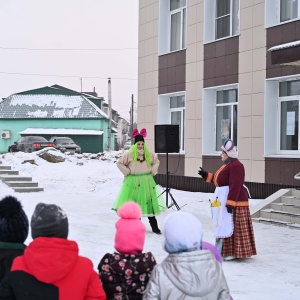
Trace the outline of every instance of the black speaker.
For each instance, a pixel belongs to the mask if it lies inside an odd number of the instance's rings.
[[[155,125],[155,153],[179,153],[180,148],[179,143],[179,125],[165,124],[163,125]]]

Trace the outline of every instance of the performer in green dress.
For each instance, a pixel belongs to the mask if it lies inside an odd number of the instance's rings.
[[[162,234],[158,226],[155,216],[166,209],[165,201],[158,186],[156,184],[153,177],[158,173],[159,161],[156,154],[149,151],[145,143],[144,137],[145,138],[147,134],[145,127],[140,132],[136,129],[133,131],[132,136],[135,140],[133,146],[127,151],[123,155],[118,161],[117,166],[124,175],[124,181],[116,201],[112,208],[116,210],[126,202],[134,201],[141,206],[143,216],[147,216],[153,232],[157,234]]]

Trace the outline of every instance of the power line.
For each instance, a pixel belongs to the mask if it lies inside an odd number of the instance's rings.
[[[30,73],[4,72],[0,71],[0,74],[11,75],[15,75],[30,76],[49,77],[63,77],[76,78],[95,79],[106,79],[106,81],[108,77],[92,76],[88,76],[70,75],[66,75],[48,74],[44,74]],[[138,80],[135,78],[123,78],[111,77],[111,79],[118,80]]]
[[[0,50],[17,50],[36,51],[117,51],[132,50],[136,50],[139,48],[89,48],[91,49],[85,48],[35,48],[17,47],[0,47]]]

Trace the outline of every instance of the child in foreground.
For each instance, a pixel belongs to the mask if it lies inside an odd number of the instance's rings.
[[[128,299],[141,300],[144,293],[152,271],[156,263],[154,256],[151,252],[143,253],[145,238],[145,234],[146,228],[140,219],[142,214],[140,206],[134,202],[130,201],[122,205],[118,210],[118,214],[121,219],[116,222],[115,246],[116,252],[105,254],[98,266],[99,275],[108,300],[116,299],[117,300]]]

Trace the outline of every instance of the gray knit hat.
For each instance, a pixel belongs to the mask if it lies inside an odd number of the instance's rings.
[[[52,204],[38,203],[31,219],[31,234],[33,239],[41,236],[44,237],[49,237],[68,238],[68,219],[66,214],[58,205]]]
[[[11,196],[5,196],[0,202],[0,242],[19,243],[24,243],[28,235],[29,227],[29,222],[26,214],[22,208],[21,204],[15,197]]]

